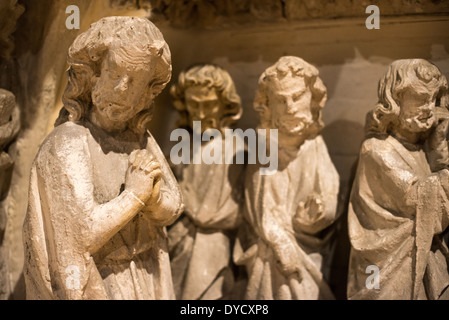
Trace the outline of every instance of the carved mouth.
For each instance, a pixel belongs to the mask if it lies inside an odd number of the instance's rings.
[[[422,122],[426,122],[434,116],[431,114],[430,115],[424,116],[422,116],[418,117],[418,120]]]
[[[108,116],[109,117],[114,119],[119,117],[123,115],[128,109],[129,111],[129,107],[122,105],[114,103],[108,103],[104,110]]]
[[[126,109],[129,107],[120,104],[114,103],[109,103],[108,102],[107,107],[114,110],[121,109],[119,110]]]

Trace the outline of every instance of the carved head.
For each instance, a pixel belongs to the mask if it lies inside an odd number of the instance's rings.
[[[68,71],[69,81],[63,96],[64,107],[55,125],[68,121],[82,121],[90,116],[94,111],[98,123],[108,123],[119,127],[124,125],[139,134],[143,134],[152,115],[152,104],[155,97],[159,94],[169,81],[171,77],[171,57],[169,48],[160,31],[147,19],[131,17],[106,17],[91,25],[90,29],[79,35],[69,49],[68,60],[70,67]]]
[[[368,136],[389,134],[391,130],[394,126],[398,126],[410,132],[414,133],[427,132],[434,124],[436,119],[434,112],[436,106],[442,106],[442,102],[447,94],[448,88],[447,80],[437,67],[429,61],[422,59],[405,59],[395,61],[390,65],[384,76],[379,80],[378,91],[379,102],[375,107],[367,116],[366,132]]]
[[[195,65],[180,73],[177,84],[171,87],[171,93],[174,99],[174,106],[179,111],[180,117],[178,121],[178,126],[185,128],[192,128],[193,121],[201,121],[203,131],[209,128],[222,129],[230,126],[240,119],[242,113],[241,100],[236,91],[235,86],[228,72],[218,66],[211,64],[200,64]]]
[[[307,136],[318,133],[324,127],[321,117],[321,113],[327,98],[327,92],[316,68],[300,58],[291,56],[286,56],[281,58],[272,66],[265,70],[259,79],[259,86],[255,96],[254,107],[259,114],[261,119],[260,128],[267,128],[278,129],[280,135],[293,136]]]

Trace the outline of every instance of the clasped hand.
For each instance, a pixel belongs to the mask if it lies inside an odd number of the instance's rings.
[[[162,174],[159,163],[147,150],[143,149],[144,150],[134,150],[129,157],[129,165],[125,179],[125,190],[131,192],[143,202],[143,203],[148,204],[159,198],[160,187],[159,187]]]

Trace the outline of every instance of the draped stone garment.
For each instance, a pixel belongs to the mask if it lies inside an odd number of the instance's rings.
[[[272,175],[260,175],[259,165],[249,165],[246,173],[245,190],[245,205],[244,216],[247,222],[248,231],[241,232],[234,254],[234,258],[238,264],[246,265],[249,278],[245,299],[333,299],[334,297],[322,274],[323,255],[328,246],[331,233],[324,230],[336,220],[337,199],[339,188],[339,176],[330,158],[324,141],[320,135],[304,142],[299,149],[292,150],[288,164]],[[321,210],[314,214],[303,208],[309,198],[317,199],[322,205]],[[288,275],[281,271],[279,266],[286,260],[291,261],[301,272]],[[286,156],[280,153],[280,159]]]
[[[242,183],[244,164],[236,164],[235,154],[245,150],[239,150],[232,153],[233,164],[226,163],[224,155],[222,164],[190,164],[182,167],[182,177],[179,182],[185,205],[184,217],[169,229],[169,243],[173,280],[177,298],[190,300],[203,299],[209,300],[213,299],[228,298],[234,282],[231,257],[234,231],[241,221],[241,201],[243,190]],[[216,144],[222,144],[224,154],[226,144],[224,140],[215,139],[202,146]]]
[[[145,207],[120,230],[108,239],[102,238],[103,222],[112,218],[109,213],[105,216],[98,216],[97,208],[113,204],[130,211],[130,204],[137,203],[130,193],[123,192],[129,152],[120,152],[104,149],[114,144],[108,135],[97,133],[95,139],[87,127],[69,121],[55,128],[42,144],[32,167],[29,195],[29,205],[24,224],[25,263],[24,272],[28,299],[173,299],[174,295],[164,226],[173,222],[179,215],[182,205],[176,189],[170,183],[162,163],[163,178],[161,189],[161,204],[154,213]],[[155,142],[148,135],[147,149],[154,154]],[[105,244],[89,253],[87,248],[89,240],[97,247],[100,242]]]
[[[20,111],[18,106],[15,106],[8,122],[5,124],[0,126],[0,201],[3,201],[8,193],[11,179],[13,164],[14,162],[11,156],[8,152],[8,148],[11,143],[17,135],[20,129]],[[2,227],[4,227],[0,217],[0,233]],[[3,213],[0,210],[0,215]]]
[[[438,299],[449,284],[448,265],[448,250],[441,236],[442,232],[447,228],[449,221],[448,211],[449,205],[448,198],[449,172],[446,168],[432,174],[424,151],[420,147],[403,144],[391,136],[384,140],[375,138],[367,139],[362,146],[357,172],[352,191],[348,215],[349,236],[352,245],[348,279],[348,299]],[[379,270],[380,289],[376,289],[366,285],[367,279],[372,273],[365,270],[370,265],[378,266]]]

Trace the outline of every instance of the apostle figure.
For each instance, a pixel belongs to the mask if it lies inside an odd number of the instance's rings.
[[[260,175],[259,164],[247,166],[245,185],[245,205],[244,216],[247,230],[241,230],[234,255],[237,264],[245,264],[249,277],[245,299],[334,299],[333,295],[322,272],[322,268],[328,257],[333,222],[337,219],[337,199],[339,188],[339,176],[329,156],[327,148],[320,132],[323,127],[321,113],[327,98],[326,89],[316,68],[298,57],[286,56],[281,58],[272,66],[266,69],[260,77],[254,105],[260,116],[260,129],[278,129],[278,146],[270,141],[269,149],[271,153],[278,147],[279,165],[278,171],[270,175]]]
[[[379,102],[367,116],[366,127],[367,136],[361,148],[358,166],[352,190],[348,214],[348,223],[351,248],[347,293],[349,299],[449,299],[448,248],[441,237],[449,223],[449,186],[448,153],[446,137],[449,118],[447,110],[440,105],[448,89],[447,81],[436,66],[424,59],[407,59],[394,61],[379,82],[378,91]]]
[[[220,134],[202,144],[200,151],[192,150],[190,163],[179,167],[179,182],[183,195],[185,206],[184,216],[169,229],[169,240],[172,271],[177,299],[226,299],[233,298],[234,272],[235,266],[232,265],[232,248],[236,228],[241,220],[241,206],[244,163],[237,163],[236,154],[245,151],[243,143],[237,144],[232,153],[226,155],[225,130],[230,128],[240,117],[242,112],[241,102],[229,73],[219,66],[208,64],[201,64],[190,67],[179,75],[178,83],[171,88],[174,104],[180,115],[178,126],[190,130],[191,136],[205,134],[213,129]],[[203,152],[203,160],[208,149],[215,149],[212,161],[197,163],[193,159],[195,152]]]
[[[182,199],[178,185],[157,144],[147,129],[147,125],[151,118],[153,101],[171,78],[171,60],[169,48],[160,32],[149,20],[131,17],[106,17],[91,25],[90,29],[78,36],[68,52],[69,80],[63,96],[64,106],[53,130],[41,145],[32,167],[29,194],[29,206],[24,224],[23,237],[25,249],[25,261],[24,274],[28,299],[174,299],[165,228],[174,221],[182,211]]]

